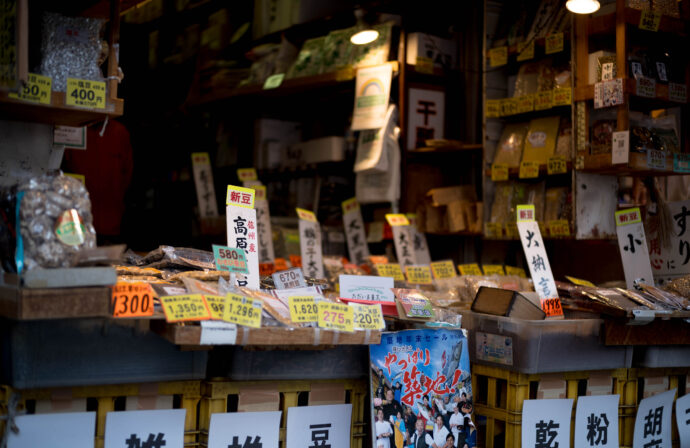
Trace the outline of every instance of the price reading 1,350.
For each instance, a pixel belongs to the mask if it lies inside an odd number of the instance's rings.
[[[116,284],[113,288],[112,297],[113,313],[113,317],[123,318],[126,317],[139,317],[150,316],[154,313],[153,298],[150,286],[145,283],[126,283],[122,282]]]

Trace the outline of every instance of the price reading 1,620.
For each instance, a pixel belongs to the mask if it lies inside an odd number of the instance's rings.
[[[318,309],[314,297],[308,296],[290,296],[288,300],[291,318],[292,322],[302,323],[313,322],[317,322],[318,318]]]

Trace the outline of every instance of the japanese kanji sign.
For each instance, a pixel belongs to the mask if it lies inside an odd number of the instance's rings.
[[[362,300],[381,301],[394,302],[395,298],[391,289],[394,287],[394,279],[390,277],[364,276],[357,275],[339,275],[340,297]]]
[[[578,397],[575,423],[575,447],[619,447],[618,414],[618,408],[620,400],[620,395],[605,395],[603,396],[582,396]]]
[[[633,448],[671,448],[672,444],[671,436],[672,414],[672,407],[676,392],[676,388],[671,390],[661,393],[642,400],[639,405],[634,428]]]
[[[646,233],[649,247],[649,253],[652,271],[656,279],[660,277],[669,278],[690,274],[690,218],[690,201],[682,201],[680,202],[671,202],[667,204],[673,224],[673,230],[670,237],[670,246],[666,247],[660,240],[658,229],[658,220],[651,220],[647,221]]]
[[[261,263],[273,263],[275,256],[270,218],[269,202],[267,201],[266,187],[262,185],[252,187],[255,191],[255,205],[257,217],[257,222],[259,249],[259,259]]]
[[[399,264],[404,267],[409,265],[422,264],[421,262],[417,263],[417,253],[414,248],[415,242],[415,229],[409,225],[404,225],[402,226],[393,226],[392,229],[396,254]]]
[[[297,209],[299,218],[299,223],[300,249],[302,261],[302,267],[306,275],[313,278],[324,278],[324,273],[322,247],[322,238],[321,229],[319,224],[315,217],[312,219],[300,209]],[[312,217],[313,213],[309,212]]]
[[[248,188],[230,185],[228,185],[226,199],[226,205],[247,208],[252,209],[254,208],[255,192],[254,188]]]
[[[343,217],[343,221],[347,242],[348,249],[351,261],[358,265],[365,263],[370,255],[366,239],[365,230],[360,208],[355,198],[352,198],[342,203]]]
[[[320,447],[341,448],[350,448],[350,434],[352,410],[352,404],[339,404],[341,405],[309,406],[292,407],[288,408],[286,448],[316,448]]]
[[[193,173],[199,210],[199,216],[203,218],[208,217],[213,217],[218,216],[218,209],[213,179],[213,175],[210,161],[209,154],[205,152],[199,153],[192,153],[192,161]]]
[[[253,189],[233,186],[228,186],[226,213],[227,237],[227,246],[231,248],[238,248],[244,250],[249,274],[236,273],[236,285],[259,290],[259,259],[258,254],[259,246],[257,232],[257,213],[253,208],[255,192]]]
[[[690,394],[686,394],[686,395],[676,400],[676,420],[678,431],[680,438],[680,446],[685,447],[690,446]]]
[[[5,428],[7,438],[8,448],[36,448],[40,447],[61,448],[93,448],[96,417],[96,412],[71,412],[67,413],[25,415],[16,416],[14,421],[19,431],[15,432]]]
[[[522,429],[522,447],[539,448],[570,448],[570,427],[573,399],[549,399],[547,400],[525,400],[523,404]]]
[[[105,439],[105,448],[168,448],[183,447],[186,409],[173,409],[171,410],[153,410],[108,412],[106,416]]]
[[[217,413],[211,414],[211,418],[208,438],[208,448],[266,448],[279,446],[279,438],[281,411],[272,412],[245,412]]]
[[[654,281],[650,261],[650,253],[647,245],[642,222],[641,215],[639,208],[632,208],[615,212],[615,218],[618,241],[627,287],[629,289],[634,289],[633,285],[636,280],[640,280],[645,283],[653,284]]]

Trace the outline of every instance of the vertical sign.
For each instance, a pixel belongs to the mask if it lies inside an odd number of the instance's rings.
[[[639,405],[634,428],[633,448],[645,448],[649,447],[660,448],[671,448],[672,444],[671,436],[672,416],[672,407],[676,392],[676,388],[671,390],[664,392],[642,400]]]
[[[690,201],[681,201],[667,203],[673,223],[673,231],[670,238],[671,242],[670,248],[661,243],[658,231],[658,221],[648,221],[649,226],[646,230],[649,238],[649,252],[652,271],[657,280],[661,277],[670,278],[690,274],[690,229],[687,222],[690,215]]]
[[[200,217],[213,217],[218,216],[218,212],[212,172],[210,161],[209,154],[205,152],[199,153],[192,153],[193,174],[195,183]]]
[[[547,399],[545,400],[525,400],[523,404],[522,433],[522,447],[533,447],[570,448],[570,427],[573,399]]]
[[[365,230],[360,208],[355,197],[342,202],[343,222],[351,262],[360,265],[366,263],[370,255],[368,246],[366,240]]]
[[[406,214],[407,217],[410,223],[410,227],[412,228],[413,248],[415,255],[415,260],[416,264],[430,264],[431,262],[430,252],[427,243],[426,237],[424,233],[419,232],[416,220],[416,214]]]
[[[211,418],[208,439],[208,448],[249,447],[255,448],[264,447],[279,447],[279,438],[281,411],[271,412],[245,412],[217,413],[211,414]]]
[[[404,267],[404,266],[417,264],[414,248],[414,237],[413,230],[406,216],[399,214],[387,214],[386,219],[388,223],[392,228],[393,237],[394,241],[396,254],[399,264]]]
[[[108,412],[106,416],[105,439],[104,448],[134,448],[143,446],[156,447],[180,447],[184,446],[185,409],[167,410],[124,411]]]
[[[408,126],[407,149],[412,150],[422,147],[426,147],[426,140],[440,139],[444,139],[445,117],[445,92],[441,90],[435,90],[414,88],[410,88],[408,97],[410,108],[408,114]]]
[[[619,447],[618,414],[618,407],[620,399],[620,395],[606,395],[604,396],[582,396],[578,397],[575,423],[575,447]]]
[[[341,448],[348,448],[351,442],[350,435],[352,408],[352,404],[293,407],[288,408],[286,448],[322,447]]]
[[[262,263],[273,263],[275,257],[270,216],[269,205],[266,192],[266,187],[262,185],[252,186],[255,191],[255,206],[257,218],[257,222],[259,249],[259,261]]]
[[[322,256],[322,239],[320,226],[314,213],[303,209],[297,208],[300,243],[300,249],[302,261],[302,268],[306,275],[312,278],[325,278]]]
[[[686,394],[686,395],[676,400],[676,420],[678,431],[680,438],[680,447],[686,447],[690,446],[690,394]]]
[[[236,274],[236,285],[258,290],[260,281],[258,262],[258,251],[257,228],[256,210],[254,209],[255,193],[254,189],[228,185],[226,201],[227,246],[231,248],[238,248],[245,251],[247,262],[248,274]]]
[[[357,70],[356,81],[355,101],[353,114],[352,129],[357,130],[377,129],[385,126],[385,119],[389,101],[392,73],[392,65],[388,64],[384,64],[379,66],[364,68]]]
[[[7,439],[7,448],[35,448],[40,447],[63,448],[93,448],[96,417],[96,412],[70,412],[68,413],[22,415],[15,417],[14,421],[19,431],[15,432],[5,428]]]
[[[629,289],[634,289],[634,281],[639,280],[645,283],[653,284],[653,276],[650,261],[650,257],[639,208],[632,208],[615,212],[615,219],[619,248],[621,255],[627,287]]]
[[[535,289],[541,300],[543,310],[548,317],[563,318],[563,312],[556,286],[537,221],[534,219],[535,213],[534,205],[517,205],[517,225],[522,245]]]

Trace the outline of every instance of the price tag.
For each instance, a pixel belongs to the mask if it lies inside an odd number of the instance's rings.
[[[557,53],[563,51],[564,47],[564,35],[561,31],[561,33],[550,34],[546,36],[545,43],[545,54],[552,54]]]
[[[354,315],[353,308],[347,305],[329,302],[320,302],[318,305],[318,327],[328,329],[339,331],[352,332],[354,331]]]
[[[547,318],[550,317],[554,317],[563,316],[563,310],[561,304],[560,298],[556,297],[557,298],[553,298],[541,299],[541,307],[545,314]]]
[[[572,283],[580,286],[591,287],[597,287],[594,284],[586,280],[584,280],[569,276],[565,275],[567,276],[564,277]]]
[[[564,156],[553,156],[548,159],[547,166],[547,175],[555,175],[560,174],[567,173],[567,165],[566,160]]]
[[[431,74],[434,72],[433,68],[433,61],[431,58],[421,57],[418,56],[416,59],[415,70],[420,73]]]
[[[398,281],[406,281],[402,271],[400,264],[387,264],[376,264],[375,267],[377,272],[379,276],[384,277],[391,277]]]
[[[242,273],[247,274],[248,270],[246,256],[244,250],[237,248],[231,248],[226,246],[212,245],[216,269],[220,271],[224,271],[236,273]]]
[[[547,91],[543,91],[536,94],[535,100],[535,104],[534,109],[537,110],[543,110],[550,109],[553,105],[553,90],[549,90]]]
[[[259,263],[259,268],[260,276],[264,277],[270,275],[271,275],[276,271],[274,263],[266,262],[268,263]]]
[[[523,61],[533,59],[535,55],[535,44],[533,39],[526,43],[522,42],[517,44],[518,52],[517,61]]]
[[[383,264],[387,264],[389,261],[387,256],[375,255],[369,255],[369,260],[372,265]]]
[[[204,298],[201,294],[185,294],[187,295],[164,296],[159,298],[166,318],[166,322],[198,321],[207,320],[212,318]]]
[[[430,265],[431,269],[434,276],[437,279],[451,278],[456,277],[456,272],[454,264],[452,260],[443,260],[445,261],[433,262]]]
[[[429,266],[415,265],[409,265],[405,267],[407,278],[409,283],[416,284],[432,284],[432,280],[431,271]]]
[[[150,285],[143,282],[134,283],[124,282],[118,282],[112,288],[112,295],[113,317],[119,318],[152,316],[154,311],[153,294]]]
[[[229,322],[253,328],[260,328],[261,324],[262,304],[261,300],[232,293],[228,293],[226,305],[223,320]]]
[[[458,266],[459,272],[460,270],[461,275],[466,275],[479,276],[483,275],[482,271],[479,266],[478,264],[474,263],[470,264],[462,264]]]
[[[355,303],[353,302],[348,305],[353,308],[353,319],[354,329],[359,330],[383,330],[385,327],[385,322],[383,317],[381,305],[377,304],[370,305]]]
[[[66,105],[71,106],[93,109],[105,109],[106,99],[106,86],[105,82],[94,81],[71,78],[67,78],[66,99]]]
[[[636,81],[636,92],[637,96],[651,98],[656,98],[656,80],[654,79],[641,76]]]
[[[255,190],[251,188],[240,187],[238,186],[228,185],[227,190],[226,201],[226,205],[235,206],[253,209],[254,207],[255,194]]]
[[[654,279],[652,272],[648,247],[639,208],[633,208],[615,212],[615,218],[619,249],[625,276],[627,288],[633,290],[636,279],[644,282],[653,284]]]
[[[223,320],[226,297],[224,296],[208,295],[204,295],[204,298],[208,307],[212,320]]]
[[[534,95],[525,95],[517,98],[517,113],[523,113],[530,112],[534,110]]]
[[[519,235],[516,222],[508,222],[510,223],[506,223],[504,229],[506,238],[509,239],[516,239],[520,236]]]
[[[556,237],[566,237],[570,236],[570,226],[567,220],[562,219],[560,220],[552,220],[547,223],[547,227],[551,236]]]
[[[489,118],[496,118],[500,117],[500,100],[492,99],[494,100],[486,100],[486,117]]]
[[[293,267],[302,267],[302,259],[300,255],[289,255],[290,265]]]
[[[263,88],[264,90],[273,89],[279,87],[282,83],[285,77],[285,73],[280,73],[282,74],[275,74],[271,76],[270,76],[265,80]]]
[[[496,275],[503,276],[506,274],[502,265],[484,265],[482,266],[484,273],[484,275]]]
[[[685,173],[690,173],[690,155],[686,154],[681,154],[673,153],[673,168],[674,172]]]
[[[311,296],[292,296],[288,298],[290,313],[291,321],[297,323],[318,322],[318,311],[315,299]]]
[[[276,258],[274,261],[274,266],[276,271],[286,270],[289,269],[287,262],[288,261],[283,258]]]
[[[492,164],[491,173],[491,180],[495,182],[502,181],[507,181],[509,178],[509,168],[507,164]]]
[[[526,274],[524,270],[524,269],[516,267],[510,266],[506,266],[505,265],[506,275],[513,276],[513,275],[518,276],[522,278],[526,278]]]
[[[503,229],[501,223],[497,223],[487,222],[485,225],[485,234],[487,238],[501,238],[503,234]]]
[[[685,84],[669,83],[668,88],[668,92],[670,102],[671,101],[682,103],[687,103],[687,87]]]
[[[572,104],[572,89],[569,87],[565,88],[557,88],[553,89],[553,99],[552,106],[568,106]]]
[[[297,267],[295,267],[290,269],[273,273],[272,276],[276,289],[289,289],[307,286],[302,269]]]
[[[514,115],[518,113],[518,100],[514,98],[505,98],[500,100],[500,112],[501,116],[505,116]]]
[[[662,151],[650,149],[651,150],[647,150],[647,162],[648,168],[656,170],[666,170],[666,152]]]
[[[237,170],[237,174],[238,178],[241,182],[254,181],[258,180],[258,176],[255,168],[240,168],[238,169]]]
[[[317,219],[314,213],[314,212],[307,210],[299,208],[296,208],[298,218],[303,220],[316,223]]]
[[[532,161],[524,161],[520,163],[519,176],[520,179],[535,178],[539,177],[539,163]]]
[[[525,205],[517,205],[517,222],[527,222],[535,220],[535,209],[534,205],[529,204]]]
[[[408,218],[403,214],[386,214],[385,216],[386,220],[391,227],[400,226],[405,226],[410,225]]]
[[[489,51],[490,67],[496,67],[506,65],[508,60],[508,50],[507,46],[503,46],[490,49]]]
[[[52,81],[50,77],[29,73],[28,75],[26,84],[22,87],[18,93],[10,92],[8,95],[10,98],[29,102],[47,105],[51,105],[51,91]]]
[[[655,32],[657,32],[659,28],[661,17],[661,13],[649,9],[641,11],[640,23],[639,24],[639,29]]]

